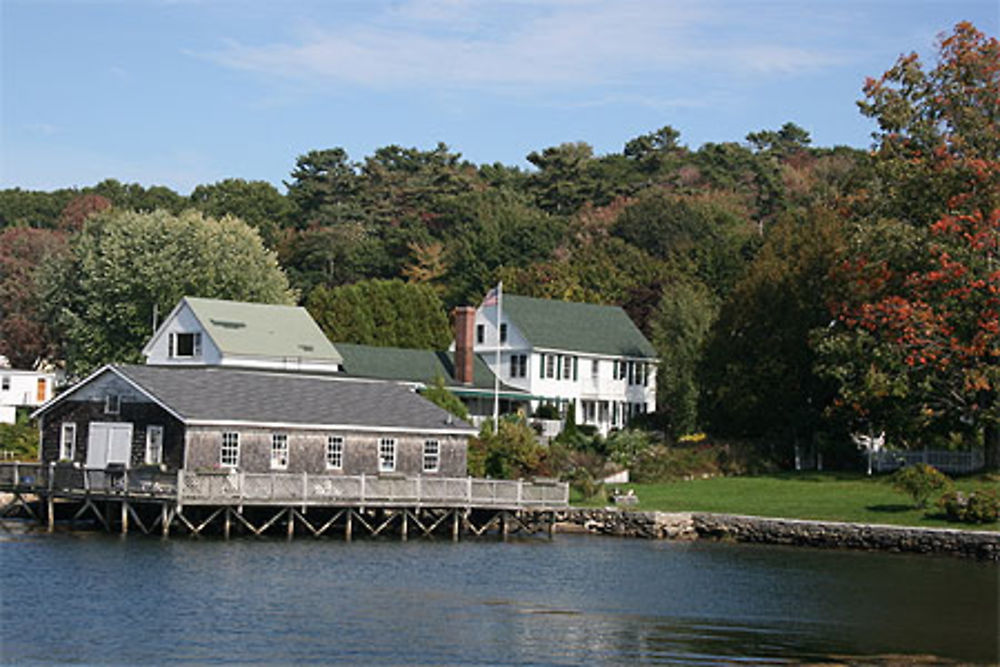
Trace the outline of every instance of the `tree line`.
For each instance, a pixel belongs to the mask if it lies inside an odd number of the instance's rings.
[[[866,80],[858,110],[876,123],[872,150],[813,146],[808,131],[791,122],[732,141],[689,148],[670,125],[628,140],[619,152],[601,155],[581,141],[529,153],[530,170],[499,164],[473,165],[443,143],[428,150],[388,145],[357,161],[339,147],[299,155],[282,192],[269,183],[235,178],[196,187],[187,197],[166,188],[106,181],[91,187],[41,192],[10,189],[0,192],[0,352],[22,367],[41,359],[66,359],[77,374],[106,361],[134,361],[150,329],[151,312],[164,313],[184,294],[305,304],[333,341],[440,348],[451,340],[446,312],[457,304],[475,304],[498,279],[514,294],[621,305],[654,343],[660,356],[658,425],[676,437],[703,429],[719,436],[768,439],[789,456],[793,445],[812,446],[835,460],[851,432],[885,432],[898,447],[986,444],[991,467],[998,466],[1000,271],[997,252],[1000,235],[1000,48],[995,40],[963,22],[940,39],[936,62],[926,66],[913,54],[902,57],[880,77]]]

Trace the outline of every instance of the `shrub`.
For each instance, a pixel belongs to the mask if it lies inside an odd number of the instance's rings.
[[[654,446],[646,450],[639,455],[631,469],[633,481],[644,483],[655,483],[700,476],[722,474],[718,464],[717,451],[711,447],[684,448],[660,446]]]
[[[991,523],[997,521],[1000,516],[1000,500],[995,491],[974,491],[967,495],[961,492],[949,491],[939,498],[938,504],[944,511],[949,521],[959,521],[969,523]]]
[[[550,420],[560,419],[559,409],[553,403],[541,403],[536,409],[534,413],[534,417],[540,419],[552,419]]]
[[[892,476],[891,481],[894,488],[910,496],[913,500],[916,507],[921,508],[926,507],[928,499],[932,496],[950,487],[951,479],[932,466],[924,463],[919,463],[901,469]]]
[[[630,469],[636,463],[637,459],[651,447],[651,440],[647,432],[629,429],[612,433],[605,442],[605,449],[610,459],[620,465]]]

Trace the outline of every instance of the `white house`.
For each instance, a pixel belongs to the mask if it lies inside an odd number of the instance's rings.
[[[0,368],[0,423],[15,423],[17,407],[37,407],[52,398],[55,381],[55,374],[38,371],[15,370],[7,368]]]
[[[236,302],[204,298],[184,297],[163,322],[143,350],[147,365],[196,366],[218,366],[270,370],[334,373],[341,371],[342,358],[306,310],[300,307]]]
[[[486,302],[477,309],[458,309],[456,316],[474,318],[469,328],[457,322],[456,359],[465,343],[462,330],[470,331],[472,351],[486,362],[503,383],[533,396],[532,409],[547,401],[561,407],[575,402],[576,422],[595,426],[602,433],[625,425],[633,415],[654,411],[656,407],[656,376],[657,360],[654,348],[620,307],[547,300],[513,295],[503,295],[499,331],[496,325],[496,302]],[[496,361],[498,338],[500,351],[499,368]]]

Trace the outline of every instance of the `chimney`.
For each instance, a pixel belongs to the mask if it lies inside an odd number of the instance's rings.
[[[455,343],[455,354],[454,358],[455,378],[458,382],[468,385],[472,385],[474,362],[473,343],[476,309],[470,306],[459,306],[454,309]]]

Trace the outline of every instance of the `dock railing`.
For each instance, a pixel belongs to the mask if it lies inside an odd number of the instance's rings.
[[[548,480],[496,480],[473,478],[410,477],[396,474],[351,476],[280,472],[269,473],[176,471],[165,472],[156,467],[105,469],[89,469],[64,464],[0,463],[0,491],[69,495],[103,495],[176,500],[178,504],[203,505],[279,505],[442,506],[496,508],[548,508],[569,506],[569,488],[567,483]]]

